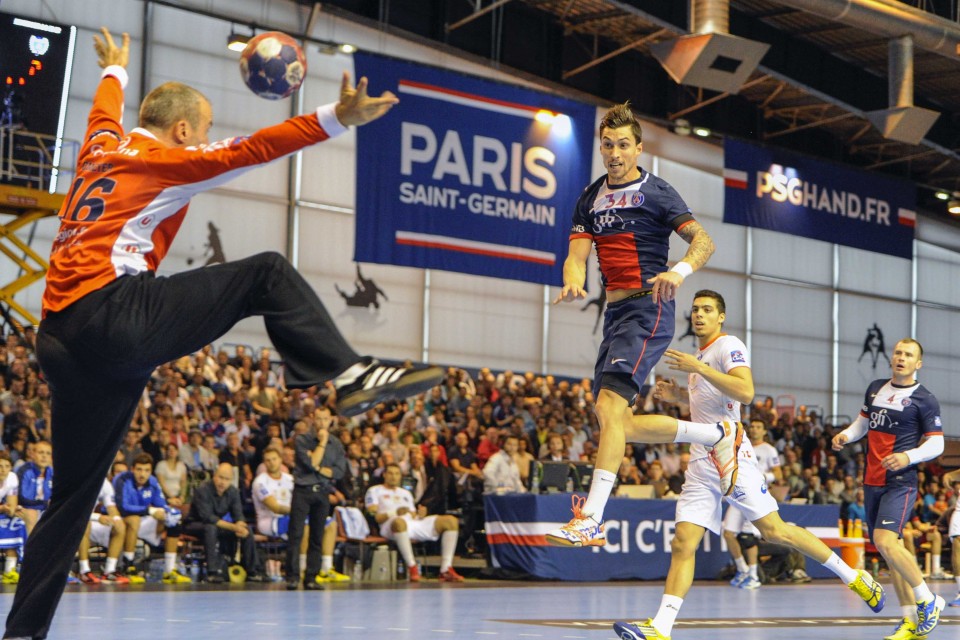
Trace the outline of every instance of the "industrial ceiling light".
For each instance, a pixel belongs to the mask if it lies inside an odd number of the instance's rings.
[[[948,201],[947,209],[950,214],[955,215],[960,215],[960,200],[955,199]]]
[[[236,33],[233,26],[231,26],[231,31],[227,39],[227,48],[232,51],[242,52],[253,35],[245,35]]]

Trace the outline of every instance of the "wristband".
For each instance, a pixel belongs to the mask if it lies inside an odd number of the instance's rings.
[[[688,263],[681,261],[675,264],[670,270],[671,271],[679,274],[685,279],[693,273],[693,267]]]

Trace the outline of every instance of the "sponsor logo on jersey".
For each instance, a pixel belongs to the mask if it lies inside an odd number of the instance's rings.
[[[935,426],[940,427],[942,426],[941,418],[939,415],[935,417],[934,422]]]
[[[644,196],[642,192],[636,190],[631,197],[631,204],[636,207],[641,205],[644,201]]]
[[[609,211],[608,213],[598,214],[595,219],[592,230],[595,234],[599,234],[606,228],[612,227],[617,224],[623,224],[623,218]]]
[[[742,351],[736,350],[731,352],[731,358],[732,362],[736,362],[745,363],[745,357]]]
[[[902,398],[901,405],[905,407],[910,406],[912,402],[910,398],[908,397],[903,399]]]

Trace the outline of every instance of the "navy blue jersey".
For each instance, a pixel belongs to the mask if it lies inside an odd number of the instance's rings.
[[[939,402],[933,394],[919,383],[909,386],[897,386],[888,378],[873,381],[868,387],[860,415],[870,422],[867,440],[868,445],[864,485],[883,486],[890,481],[917,484],[916,466],[911,466],[901,471],[888,471],[881,466],[881,461],[890,454],[904,452],[917,447],[925,436],[942,435]]]
[[[604,175],[584,190],[576,204],[570,238],[590,238],[596,245],[603,285],[607,290],[628,289],[650,289],[651,285],[645,281],[667,270],[669,235],[694,220],[690,209],[674,188],[665,181],[640,168],[641,174],[639,179],[623,185],[608,186]]]

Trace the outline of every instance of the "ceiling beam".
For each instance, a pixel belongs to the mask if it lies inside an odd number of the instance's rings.
[[[562,79],[566,80],[571,77],[621,54],[641,46],[657,38],[666,33],[666,30],[662,29],[643,37],[633,42],[592,60],[574,69],[563,72]]]
[[[764,139],[767,140],[785,135],[812,128],[818,127],[847,119],[855,116],[855,114],[847,112],[840,115],[811,122],[802,125],[771,133],[764,134]]]
[[[512,1],[513,0],[495,0],[491,5],[475,11],[470,15],[452,24],[445,24],[445,31],[448,33],[477,19],[490,12],[495,10],[504,5]]]

